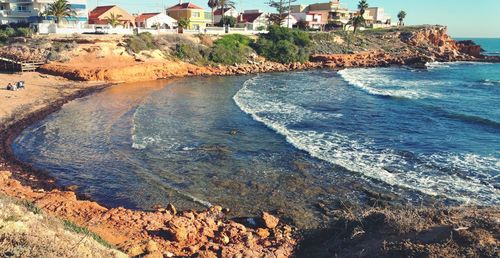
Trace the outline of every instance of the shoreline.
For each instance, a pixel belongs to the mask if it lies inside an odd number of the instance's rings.
[[[264,213],[261,218],[252,218],[258,223],[254,225],[238,223],[234,220],[225,218],[228,210],[216,205],[201,211],[176,211],[175,207],[170,204],[166,207],[159,207],[155,210],[126,209],[121,207],[106,207],[92,200],[91,196],[80,196],[70,187],[62,187],[57,184],[57,179],[51,176],[46,172],[21,161],[13,154],[12,143],[21,132],[32,124],[42,120],[51,114],[58,111],[68,102],[97,93],[118,83],[105,83],[77,90],[69,95],[60,97],[47,103],[44,107],[27,113],[19,117],[13,116],[0,128],[0,186],[3,186],[0,192],[8,196],[18,198],[32,202],[46,212],[59,218],[87,227],[107,241],[132,256],[158,253],[148,249],[151,244],[170,250],[167,255],[195,255],[203,245],[213,246],[214,252],[219,252],[226,244],[228,256],[246,250],[253,250],[253,255],[275,255],[279,257],[289,257],[295,249],[299,238],[294,228],[283,223],[270,214]],[[148,234],[149,230],[135,228],[126,233],[132,237],[115,236],[120,235],[119,230],[112,229],[116,221],[110,222],[114,216],[124,216],[118,228],[122,228],[132,220],[139,224],[153,224],[157,227],[163,224],[167,224],[163,234]],[[185,235],[185,230],[199,232],[199,226],[208,225],[215,232],[201,232],[197,236]],[[248,235],[256,236],[253,241],[244,240],[248,246],[240,246],[243,239],[254,238]],[[277,225],[267,226],[266,216]],[[221,234],[217,237],[215,224],[221,227]],[[99,222],[105,213],[113,214],[105,218],[103,223]],[[90,222],[104,225],[92,226]],[[194,245],[200,245],[195,248],[185,249]],[[59,206],[70,206],[61,210]],[[165,246],[172,245],[171,241],[176,244],[167,248]],[[229,241],[234,241],[234,245],[230,245]],[[191,221],[185,221],[186,216]],[[171,235],[165,239],[165,234]],[[211,242],[207,237],[213,238]]]
[[[44,119],[51,114],[59,110],[67,103],[74,100],[88,96],[103,90],[115,84],[113,83],[106,83],[78,90],[70,95],[55,100],[39,110],[33,111],[17,119],[11,116],[11,123],[0,128],[0,162],[5,163],[0,168],[13,170],[15,172],[14,176],[19,180],[29,184],[32,187],[37,187],[46,188],[46,190],[61,188],[56,186],[55,179],[48,175],[45,171],[33,168],[30,164],[25,163],[16,158],[12,150],[12,144],[15,138],[26,128],[35,123]],[[32,181],[25,177],[31,175],[37,177],[38,181]]]
[[[177,213],[173,207],[161,208],[156,211],[129,210],[121,208],[106,208],[84,196],[76,196],[74,191],[67,191],[57,185],[57,179],[50,176],[44,171],[35,169],[29,164],[24,163],[17,159],[12,152],[12,142],[25,128],[43,119],[62,108],[64,104],[76,99],[92,95],[116,84],[117,83],[106,83],[80,89],[70,95],[58,98],[39,110],[33,111],[19,118],[13,117],[7,125],[0,129],[0,170],[7,170],[11,172],[10,176],[5,173],[0,172],[0,183],[16,184],[9,180],[13,179],[22,187],[30,189],[37,196],[34,200],[47,205],[43,209],[54,215],[67,219],[72,219],[77,223],[87,226],[88,222],[77,219],[73,216],[57,211],[57,207],[53,207],[53,200],[48,202],[36,194],[44,194],[51,195],[55,192],[63,198],[56,201],[62,205],[64,201],[78,205],[85,204],[100,212],[119,214],[139,214],[143,217],[147,214],[158,214],[171,220],[178,214],[183,214],[177,217],[184,218],[187,213],[189,218],[194,217],[194,221],[200,221],[197,217],[201,215],[201,221],[214,216],[226,221],[223,210],[220,206],[215,206],[199,213],[194,211],[185,211]],[[274,235],[278,233],[286,235],[285,239],[274,240],[282,244],[280,251],[290,255],[298,249],[300,253],[304,253],[303,248],[307,249],[317,236],[308,237],[302,246],[298,247],[300,239],[307,234],[304,232],[298,233],[291,227],[280,223],[280,227],[268,228],[263,226],[255,228],[252,234],[264,238],[270,238],[269,231]],[[167,246],[155,237],[151,238],[146,237],[139,241],[136,237],[131,241],[123,241],[126,243],[117,245],[120,249],[134,255],[151,253],[154,251],[148,250],[147,244],[139,244],[148,239],[161,247]],[[176,230],[168,229],[174,231],[172,240],[189,245],[193,244],[182,237],[176,236]],[[174,255],[194,255],[198,250],[194,249],[187,252],[178,248]],[[88,227],[105,238],[111,232],[103,232],[102,227]],[[228,220],[229,227],[238,228],[233,220]],[[223,237],[218,239],[220,245],[225,245],[227,240]],[[254,243],[262,248],[259,253],[265,252],[265,246]],[[322,67],[316,69],[329,69],[338,71],[345,68],[334,69]],[[322,235],[326,229],[319,229],[317,234]],[[87,218],[92,222],[96,218]],[[496,207],[489,207],[495,211]],[[108,224],[104,228],[110,229]],[[110,241],[116,245],[117,241]],[[23,189],[23,195],[27,190]],[[455,207],[448,207],[449,210]]]

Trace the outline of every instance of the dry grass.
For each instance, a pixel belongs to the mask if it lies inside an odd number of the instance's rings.
[[[105,246],[94,239],[96,237],[86,229],[78,227],[72,227],[71,223],[64,223],[43,213],[39,208],[29,202],[16,200],[5,196],[0,196],[0,257],[127,257],[126,255],[118,251]]]

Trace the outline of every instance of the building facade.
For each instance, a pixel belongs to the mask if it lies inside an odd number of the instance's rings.
[[[309,14],[309,18],[311,21],[310,25],[316,29],[329,25],[331,27],[342,27],[349,22],[350,16],[349,10],[341,6],[340,0],[334,0],[324,3],[316,3],[308,5],[291,5],[291,13],[302,13],[305,15]],[[319,17],[322,20],[318,20]]]
[[[54,17],[48,16],[42,16],[42,13],[47,9],[48,5],[54,2],[54,0],[0,0],[0,24],[23,23],[37,23],[43,20],[55,20]],[[67,17],[62,21],[63,23],[76,24],[86,23],[88,21],[87,16],[88,11],[87,6],[87,0],[68,0],[69,3],[76,12],[76,16],[72,17]]]
[[[94,24],[105,25],[109,24],[109,19],[114,16],[119,22],[121,27],[128,28],[135,27],[135,17],[123,9],[118,6],[114,5],[108,6],[99,6],[92,10],[89,14],[89,24]]]
[[[267,14],[260,10],[256,9],[254,10],[246,10],[238,16],[237,21],[238,24],[245,27],[248,30],[264,30],[268,28],[269,22],[267,18]]]
[[[379,7],[371,7],[367,9],[365,14],[367,13],[371,19],[371,23],[369,24],[386,24],[390,25],[391,23],[391,17],[387,15],[386,14],[383,8]]]
[[[203,30],[207,27],[207,23],[211,23],[211,13],[206,11],[202,8],[196,5],[189,2],[185,3],[180,2],[179,4],[169,7],[166,11],[167,15],[178,21],[181,19],[186,19],[190,21],[186,29],[191,30]]]
[[[237,18],[239,14],[238,13],[235,8],[223,8],[225,9],[220,8],[214,11],[214,23],[217,24],[221,21],[222,17],[226,16],[226,17],[228,16],[232,17]]]
[[[136,27],[141,28],[145,28],[152,29],[150,28],[161,29],[172,29],[177,27],[177,21],[164,13],[141,13],[135,17],[135,21]]]

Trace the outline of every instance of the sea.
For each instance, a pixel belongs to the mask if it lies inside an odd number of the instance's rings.
[[[312,228],[327,222],[329,212],[349,203],[372,205],[374,195],[398,205],[433,205],[437,202],[447,205],[500,205],[500,64],[467,62],[429,63],[426,70],[401,67],[347,69],[339,71],[321,70],[274,73],[246,76],[177,79],[118,85],[93,95],[67,103],[62,109],[24,130],[13,144],[14,153],[21,160],[55,177],[62,186],[78,185],[77,192],[110,207],[122,206],[130,208],[150,209],[155,205],[173,204],[180,209],[200,209],[216,204],[231,208],[231,215],[237,217],[253,216],[264,210],[275,212],[301,228]],[[475,39],[490,54],[500,53],[500,39]]]

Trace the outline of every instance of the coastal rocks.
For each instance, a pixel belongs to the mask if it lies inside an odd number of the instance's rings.
[[[174,205],[170,203],[169,203],[166,208],[166,210],[170,212],[172,215],[176,215],[177,211]]]
[[[317,62],[321,62],[325,67],[332,68],[338,68],[361,67],[376,67],[385,66],[398,63],[397,59],[385,53],[381,52],[361,52],[363,53],[347,54],[318,55],[313,55],[311,58],[312,61]]]
[[[482,56],[481,53],[482,50],[480,45],[478,45],[471,40],[465,40],[463,41],[458,41],[457,44],[458,47],[460,52],[474,57],[480,57]]]
[[[42,48],[31,48],[26,46],[20,45],[8,45],[0,48],[0,56],[6,58],[14,60],[23,61],[45,60],[49,52]]]
[[[266,212],[263,212],[261,217],[264,222],[264,223],[266,227],[271,229],[275,228],[278,224],[279,223],[279,219],[273,216]]]
[[[11,173],[3,170],[0,174],[0,193],[32,201],[38,207],[48,213],[73,222],[81,226],[87,227],[106,241],[133,256],[154,257],[192,256],[197,257],[231,257],[243,254],[247,254],[253,257],[286,257],[291,256],[297,244],[297,239],[291,227],[279,223],[279,219],[271,215],[266,216],[271,229],[253,229],[225,218],[225,210],[219,206],[215,206],[203,211],[191,211],[177,212],[173,205],[161,211],[150,212],[129,210],[121,207],[110,209],[105,208],[94,202],[78,200],[74,192],[54,190],[43,192],[35,191],[29,187],[21,185],[18,181],[11,178]]]

